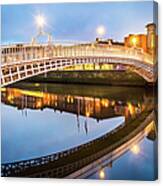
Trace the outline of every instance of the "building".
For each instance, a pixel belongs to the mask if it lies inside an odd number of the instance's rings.
[[[96,44],[102,46],[110,46],[115,45],[120,46],[124,46],[124,43],[123,42],[119,42],[115,41],[112,39],[103,40],[99,38],[96,38]]]
[[[127,47],[133,47],[142,48],[143,50],[143,51],[147,52],[147,38],[145,34],[130,34],[126,37],[125,37],[124,41],[124,45]]]
[[[150,24],[146,25],[147,31],[147,52],[153,55],[154,56],[156,55],[158,46],[158,36],[156,30],[156,25],[152,23],[153,24]]]
[[[145,34],[130,34],[126,37],[124,39],[124,45],[127,47],[134,47],[138,48],[143,49],[143,51],[148,53],[152,55],[152,56],[156,56],[157,54],[158,40],[158,36],[156,30],[156,25],[153,23],[149,23],[151,24],[146,25],[147,33]]]

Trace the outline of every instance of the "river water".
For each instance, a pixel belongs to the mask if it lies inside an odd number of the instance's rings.
[[[61,151],[86,143],[104,135],[129,120],[137,117],[153,103],[154,98],[151,90],[146,90],[143,88],[93,86],[77,85],[55,84],[45,84],[21,82],[10,87],[4,88],[1,89],[1,108],[2,120],[1,124],[2,132],[1,142],[2,152],[2,163],[6,163],[35,158]],[[99,179],[123,179],[146,180],[153,180],[155,177],[156,169],[155,150],[157,141],[154,139],[144,137],[133,149],[130,149],[121,156],[117,158],[114,162],[102,166],[98,165],[99,169],[84,178]]]

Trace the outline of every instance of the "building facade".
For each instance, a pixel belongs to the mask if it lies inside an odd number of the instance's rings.
[[[142,49],[143,51],[148,53],[155,57],[156,56],[157,56],[158,41],[158,37],[156,29],[156,25],[153,23],[151,23],[147,25],[146,26],[147,31],[146,34],[129,34],[128,36],[124,38],[124,45],[127,47],[133,47]]]

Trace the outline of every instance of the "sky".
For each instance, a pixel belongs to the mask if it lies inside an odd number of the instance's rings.
[[[106,32],[103,38],[111,38],[117,41],[123,41],[124,36],[126,36],[131,33],[146,33],[145,26],[147,24],[153,22],[153,1],[138,1],[136,2],[116,2],[94,3],[67,3],[45,4],[31,4],[9,5],[2,5],[1,10],[1,22],[2,26],[1,39],[2,43],[23,42],[27,42],[31,41],[31,38],[37,34],[37,27],[35,21],[35,17],[39,14],[44,15],[46,20],[46,24],[44,30],[52,34],[53,39],[60,40],[92,41],[98,36],[96,30],[98,26],[102,25],[106,28]]]

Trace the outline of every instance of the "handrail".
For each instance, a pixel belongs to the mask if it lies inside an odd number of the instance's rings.
[[[101,47],[97,45],[93,46],[89,44],[85,44],[83,45],[63,46],[57,46],[53,45],[49,46],[48,45],[44,46],[41,47],[43,48],[37,48],[36,49],[37,45],[29,45],[31,48],[27,50],[25,47],[16,52],[16,51],[5,54],[1,52],[2,54],[2,63],[5,63],[17,61],[33,60],[37,58],[41,59],[45,57],[68,57],[72,56],[74,57],[83,56],[87,57],[88,56],[108,56],[123,57],[135,59],[143,61],[150,64],[153,64],[153,60],[152,56],[147,53],[137,50],[139,49],[130,48],[122,46],[113,46]],[[3,47],[2,50],[3,52]]]

